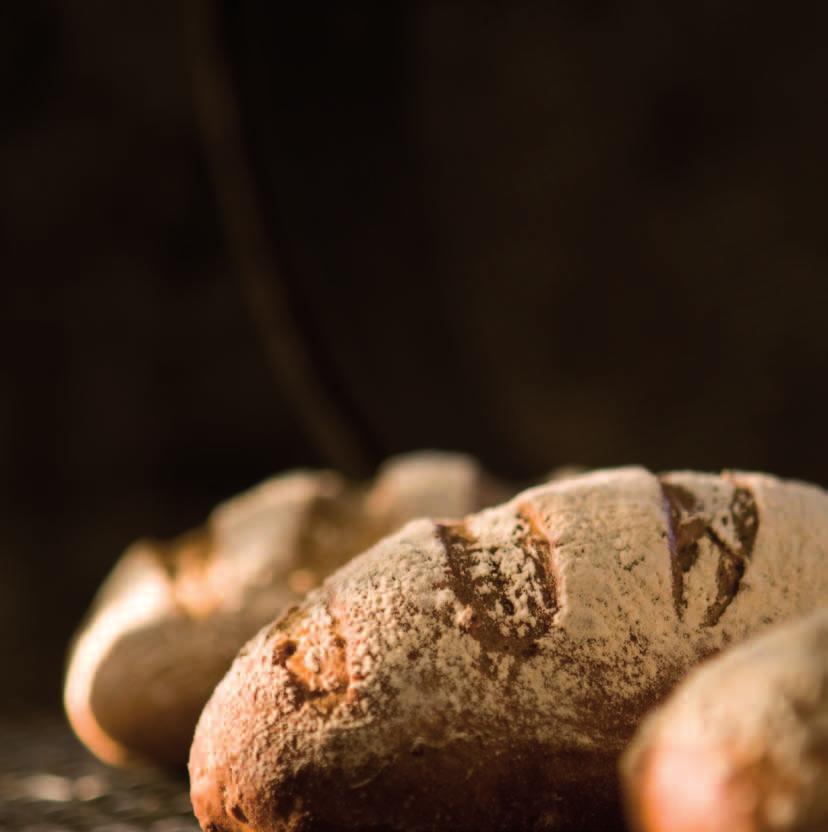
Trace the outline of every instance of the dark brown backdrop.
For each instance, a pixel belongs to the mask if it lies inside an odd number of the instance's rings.
[[[285,410],[254,335],[238,286],[225,261],[221,231],[197,131],[176,5],[142,2],[36,2],[5,5],[0,12],[0,379],[0,656],[6,669],[0,701],[57,704],[64,649],[94,590],[126,542],[142,534],[169,535],[200,521],[212,503],[285,465],[320,463]]]
[[[388,453],[426,445],[466,448],[506,475],[529,476],[560,463],[759,468],[828,483],[828,449],[824,441],[828,240],[824,232],[828,130],[823,104],[828,58],[821,44],[828,13],[816,4],[764,10],[741,3],[434,3],[281,9],[257,0],[219,6],[218,45],[228,60],[265,227],[313,373],[357,437],[369,466]],[[205,30],[189,27],[193,7],[159,2],[38,2],[0,10],[0,534],[0,658],[9,669],[0,700],[24,705],[57,704],[64,646],[98,583],[125,544],[142,533],[168,535],[199,521],[214,502],[283,467],[328,463],[271,372],[226,248],[193,101],[187,65]]]

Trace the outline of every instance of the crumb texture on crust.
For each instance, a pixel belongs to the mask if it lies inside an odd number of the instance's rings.
[[[411,518],[424,513],[449,517],[480,509],[482,499],[496,496],[497,490],[471,458],[455,453],[425,452],[402,455],[387,461],[371,484],[355,484],[330,471],[295,471],[273,478],[215,508],[204,528],[169,542],[142,541],[128,550],[103,586],[71,650],[64,693],[66,712],[78,736],[101,758],[118,765],[141,757],[172,766],[185,763],[199,713],[243,643],[341,564]],[[303,653],[310,668],[316,652]]]
[[[715,832],[733,829],[748,832],[817,832],[828,828],[828,607],[796,621],[776,628],[733,649],[694,671],[652,715],[648,716],[623,759],[622,770],[631,820],[644,832]]]
[[[417,520],[343,567],[295,609],[247,643],[200,718],[190,760],[193,803],[202,826],[215,832],[329,829],[609,829],[621,824],[615,791],[615,761],[642,716],[697,661],[776,622],[814,608],[827,595],[825,559],[828,542],[828,497],[815,487],[751,473],[699,474],[684,471],[658,476],[632,466],[587,474],[530,489],[503,505],[454,522]],[[285,643],[297,652],[284,661]],[[312,676],[318,690],[309,698]]]

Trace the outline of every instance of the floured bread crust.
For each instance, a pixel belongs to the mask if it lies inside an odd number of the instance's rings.
[[[623,759],[622,770],[630,819],[642,832],[821,832],[828,829],[828,607],[746,643],[697,669],[678,687],[665,704],[646,719]]]
[[[828,498],[820,489],[759,474],[731,472],[720,476],[680,472],[657,476],[639,467],[591,473],[528,490],[505,504],[458,521],[417,520],[343,567],[301,603],[246,644],[201,715],[189,760],[193,805],[207,832],[338,829],[530,829],[571,830],[623,828],[615,783],[617,758],[641,718],[698,660],[769,626],[818,606],[827,590]]]
[[[341,564],[405,522],[424,513],[458,517],[506,495],[470,458],[457,454],[431,452],[407,455],[390,460],[369,486],[349,483],[335,473],[299,471],[276,477],[216,508],[204,528],[169,543],[144,541],[130,547],[107,580],[75,642],[69,660],[64,696],[67,715],[80,738],[100,757],[115,764],[139,757],[173,765],[185,763],[199,712],[241,646],[254,633]]]

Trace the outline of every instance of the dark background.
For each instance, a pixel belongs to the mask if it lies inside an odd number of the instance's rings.
[[[469,449],[502,475],[523,479],[560,464],[762,469],[828,484],[825,414],[828,245],[825,9],[801,4],[782,10],[737,3],[420,3],[283,9],[253,0],[212,8],[208,3],[36,1],[0,8],[0,660],[8,670],[0,690],[0,706],[58,706],[65,646],[102,578],[126,543],[143,534],[168,536],[200,522],[214,503],[277,470],[298,465],[338,465],[361,475],[389,453],[424,446]],[[209,126],[220,71],[227,72],[241,131],[235,159]],[[321,431],[302,384],[323,392],[327,419],[347,438],[348,450]],[[253,219],[233,199],[238,166],[252,172]],[[251,255],[251,223],[265,234],[267,251]],[[302,361],[283,360],[296,347]]]

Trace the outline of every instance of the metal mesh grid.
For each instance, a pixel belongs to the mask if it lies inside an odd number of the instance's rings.
[[[193,816],[184,772],[180,777],[150,769],[117,770],[108,767],[93,758],[80,744],[60,717],[50,717],[0,718],[0,832],[198,832],[199,827]]]

